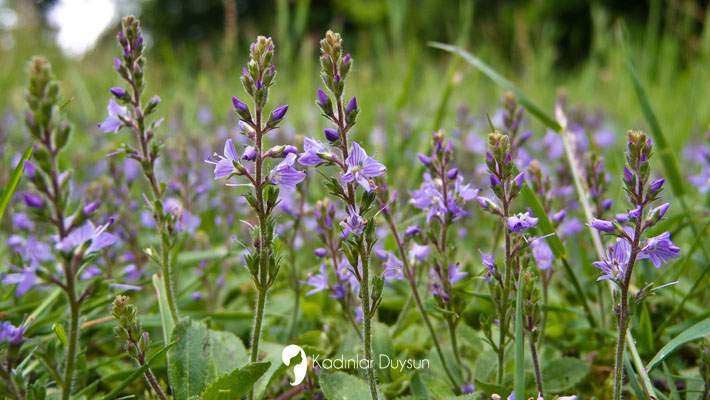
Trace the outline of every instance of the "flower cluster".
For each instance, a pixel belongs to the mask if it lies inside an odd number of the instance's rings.
[[[650,158],[652,154],[652,141],[642,132],[630,131],[627,147],[626,164],[623,171],[623,181],[629,202],[633,208],[623,214],[619,214],[612,220],[595,219],[590,222],[591,227],[603,233],[617,237],[616,241],[608,250],[607,256],[593,264],[603,273],[598,280],[611,280],[620,284],[629,279],[627,272],[629,265],[636,260],[649,259],[657,269],[669,260],[679,256],[681,250],[671,241],[669,232],[665,232],[653,237],[642,239],[644,233],[664,218],[670,206],[667,202],[654,207],[653,203],[657,201],[666,181],[661,178],[650,181]]]

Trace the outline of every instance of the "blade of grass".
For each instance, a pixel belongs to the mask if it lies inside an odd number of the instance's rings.
[[[706,318],[705,320],[701,321],[687,329],[678,335],[661,348],[655,356],[651,360],[645,368],[649,371],[675,351],[682,345],[688,342],[710,335],[710,318]]]
[[[524,312],[523,302],[524,280],[522,271],[520,271],[518,278],[516,297],[514,330],[515,342],[515,363],[514,386],[515,399],[525,399],[525,374],[524,365],[525,361],[524,352],[523,312]]]
[[[5,187],[0,195],[0,219],[2,218],[11,199],[15,192],[23,174],[25,162],[31,157],[32,151],[32,146],[29,146],[25,152],[14,170],[6,187]]]
[[[171,314],[166,300],[164,295],[165,291],[162,279],[155,273],[152,278],[152,279],[158,300],[158,306],[160,314],[163,331],[164,341],[166,343],[168,342],[175,324]]]
[[[520,104],[542,123],[562,136],[567,160],[574,179],[578,197],[587,221],[591,221],[592,215],[588,192],[584,187],[579,170],[572,152],[569,140],[565,140],[566,136],[564,127],[554,118],[546,113],[529,99],[522,90],[498,73],[491,67],[474,55],[458,47],[442,43],[430,42],[429,45],[456,55],[462,58],[504,89],[512,92]],[[633,362],[641,379],[645,391],[650,398],[655,397],[655,391],[638,353],[633,336],[630,331],[626,336],[626,344],[632,355]],[[604,256],[604,251],[599,234],[590,228],[589,231],[597,254],[600,259]],[[610,282],[609,290],[614,291]]]

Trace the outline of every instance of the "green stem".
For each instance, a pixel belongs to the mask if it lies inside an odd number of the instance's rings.
[[[76,357],[78,347],[79,327],[79,318],[80,314],[79,305],[75,291],[73,275],[67,275],[67,287],[66,294],[70,312],[69,331],[67,342],[67,346],[65,358],[65,366],[62,390],[62,400],[69,400],[72,392],[74,380]]]
[[[360,249],[362,268],[361,299],[363,310],[363,342],[365,357],[369,364],[366,373],[372,399],[378,400],[378,396],[376,380],[374,369],[374,362],[372,348],[371,318],[373,314],[370,309],[369,287],[370,283],[369,278],[369,259],[362,243]]]
[[[523,271],[521,270],[518,277],[518,282],[516,295],[514,331],[515,341],[515,366],[514,387],[515,399],[525,399],[524,352],[523,314],[523,283],[524,285]]]
[[[175,283],[173,277],[174,276],[173,267],[170,257],[169,245],[164,233],[161,232],[161,273],[165,289],[165,297],[172,317],[176,324],[179,320],[179,316],[175,298]]]
[[[538,356],[537,349],[535,342],[531,336],[530,339],[530,348],[534,371],[535,375],[536,385],[539,396],[544,399],[544,395],[542,375]]]

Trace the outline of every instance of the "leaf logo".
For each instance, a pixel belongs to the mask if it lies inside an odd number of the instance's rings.
[[[293,387],[301,383],[304,379],[307,372],[307,364],[308,364],[305,352],[301,347],[297,345],[292,344],[285,347],[282,352],[282,362],[289,367],[291,359],[300,354],[301,360],[299,364],[295,365],[293,370],[294,374],[294,381],[290,383]]]

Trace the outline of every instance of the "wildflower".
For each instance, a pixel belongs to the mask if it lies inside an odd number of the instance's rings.
[[[462,271],[461,270],[459,264],[450,264],[448,270],[448,277],[450,284],[454,284],[458,282],[468,276],[468,272]]]
[[[327,268],[325,264],[321,264],[319,269],[319,273],[315,274],[311,273],[307,279],[306,284],[313,288],[305,294],[308,296],[320,292],[324,290],[327,290],[329,286],[328,281],[328,277]]]
[[[414,260],[422,262],[428,259],[431,253],[431,248],[427,245],[421,245],[415,242],[412,246],[410,253]]]
[[[56,245],[57,249],[64,252],[68,252],[81,247],[88,243],[90,243],[84,254],[89,254],[95,252],[112,245],[118,240],[118,237],[106,231],[109,226],[114,222],[111,220],[105,224],[97,227],[89,221],[74,230]]]
[[[110,99],[107,107],[108,115],[98,126],[101,131],[105,133],[115,133],[125,124],[120,117],[126,118],[129,116],[128,109],[124,106],[119,105],[114,99]]]
[[[530,211],[526,211],[528,212],[518,214],[507,218],[507,226],[510,231],[514,233],[520,233],[525,231],[531,228],[536,226],[538,222],[538,218],[533,217],[530,213]]]
[[[616,229],[613,222],[594,218],[589,225],[591,227],[599,231],[607,233],[612,233],[616,231]]]
[[[301,165],[308,166],[316,166],[322,163],[323,159],[318,154],[328,154],[329,152],[326,145],[314,139],[305,136],[304,141],[304,152],[298,157],[298,161]]]
[[[667,262],[670,259],[679,257],[680,252],[680,248],[673,243],[670,239],[670,232],[665,232],[657,236],[647,239],[642,246],[638,258],[641,259],[650,259],[656,268],[661,267],[663,263]]]
[[[337,130],[329,127],[324,129],[324,135],[329,142],[335,142],[339,140],[339,136],[340,136]]]
[[[296,154],[291,153],[273,169],[269,175],[269,181],[273,184],[291,189],[295,189],[296,185],[305,179],[305,173],[297,170],[292,167],[296,160]]]
[[[620,238],[616,240],[615,244],[608,248],[607,255],[603,260],[594,262],[593,264],[596,268],[600,269],[603,274],[596,281],[609,280],[613,280],[617,281],[623,279],[626,273],[626,269],[629,261],[631,250],[631,246],[627,240]]]
[[[30,266],[19,269],[19,272],[5,274],[0,282],[9,285],[17,285],[15,289],[15,297],[21,297],[37,284],[39,279],[36,274],[37,266]]]
[[[537,238],[531,241],[530,244],[533,256],[537,265],[540,270],[546,270],[550,268],[554,260],[554,256],[550,248],[545,239],[541,237],[542,238]]]
[[[357,236],[361,235],[363,233],[365,226],[365,221],[359,214],[352,206],[348,206],[348,214],[345,220],[341,221],[340,225],[343,230],[342,236],[345,238],[351,233]]]
[[[0,324],[0,343],[7,342],[14,346],[21,344],[24,340],[23,336],[26,330],[26,327],[21,325],[16,327],[9,321],[5,321]]]
[[[492,279],[495,275],[497,271],[495,261],[493,254],[481,252],[479,251],[481,255],[483,265],[487,268],[486,269],[483,279],[487,282],[490,283]]]
[[[234,145],[231,139],[227,139],[224,146],[223,155],[219,155],[215,153],[215,156],[219,158],[217,162],[209,161],[205,161],[215,165],[214,170],[214,179],[217,180],[229,177],[234,174],[238,174],[241,172],[237,168],[239,158]]]
[[[28,192],[22,193],[23,200],[26,206],[30,208],[40,209],[44,207],[44,200],[40,195]]]
[[[386,260],[383,266],[383,277],[386,282],[390,282],[394,280],[401,280],[403,277],[403,265],[402,261],[397,258],[393,253],[387,252]]]
[[[386,167],[373,158],[368,156],[364,150],[357,142],[353,142],[350,153],[345,162],[347,167],[347,171],[341,175],[343,182],[348,183],[355,181],[366,191],[371,191],[371,187],[369,179],[380,176],[385,172]]]

